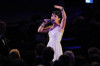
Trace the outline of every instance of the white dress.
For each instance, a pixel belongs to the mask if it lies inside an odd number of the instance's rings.
[[[62,50],[61,43],[60,44],[63,34],[63,32],[61,32],[58,30],[59,26],[55,27],[52,31],[50,28],[48,35],[49,33],[49,41],[47,45],[47,47],[52,47],[54,50],[54,56],[53,61],[58,60],[59,57],[63,54]]]

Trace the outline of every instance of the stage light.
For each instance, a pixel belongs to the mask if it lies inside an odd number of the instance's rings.
[[[93,3],[93,0],[85,0],[85,3]]]

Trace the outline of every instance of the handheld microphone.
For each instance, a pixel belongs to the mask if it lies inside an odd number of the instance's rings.
[[[49,18],[48,20],[49,24],[51,21]]]

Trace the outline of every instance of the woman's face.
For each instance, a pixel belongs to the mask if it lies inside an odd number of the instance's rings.
[[[52,13],[51,18],[51,22],[54,24],[58,24],[60,20],[60,18],[54,13]]]

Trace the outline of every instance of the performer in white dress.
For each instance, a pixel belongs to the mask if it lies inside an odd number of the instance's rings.
[[[38,29],[38,32],[48,32],[49,36],[49,41],[47,45],[47,47],[52,47],[54,50],[54,56],[53,61],[58,60],[59,56],[61,56],[63,53],[61,45],[61,42],[60,44],[63,34],[66,23],[66,21],[67,17],[63,7],[62,6],[54,5],[54,8],[56,8],[60,10],[53,11],[51,17],[51,19],[44,19],[44,21],[40,26]],[[45,25],[49,22],[51,21],[53,25],[49,26],[44,28]]]

